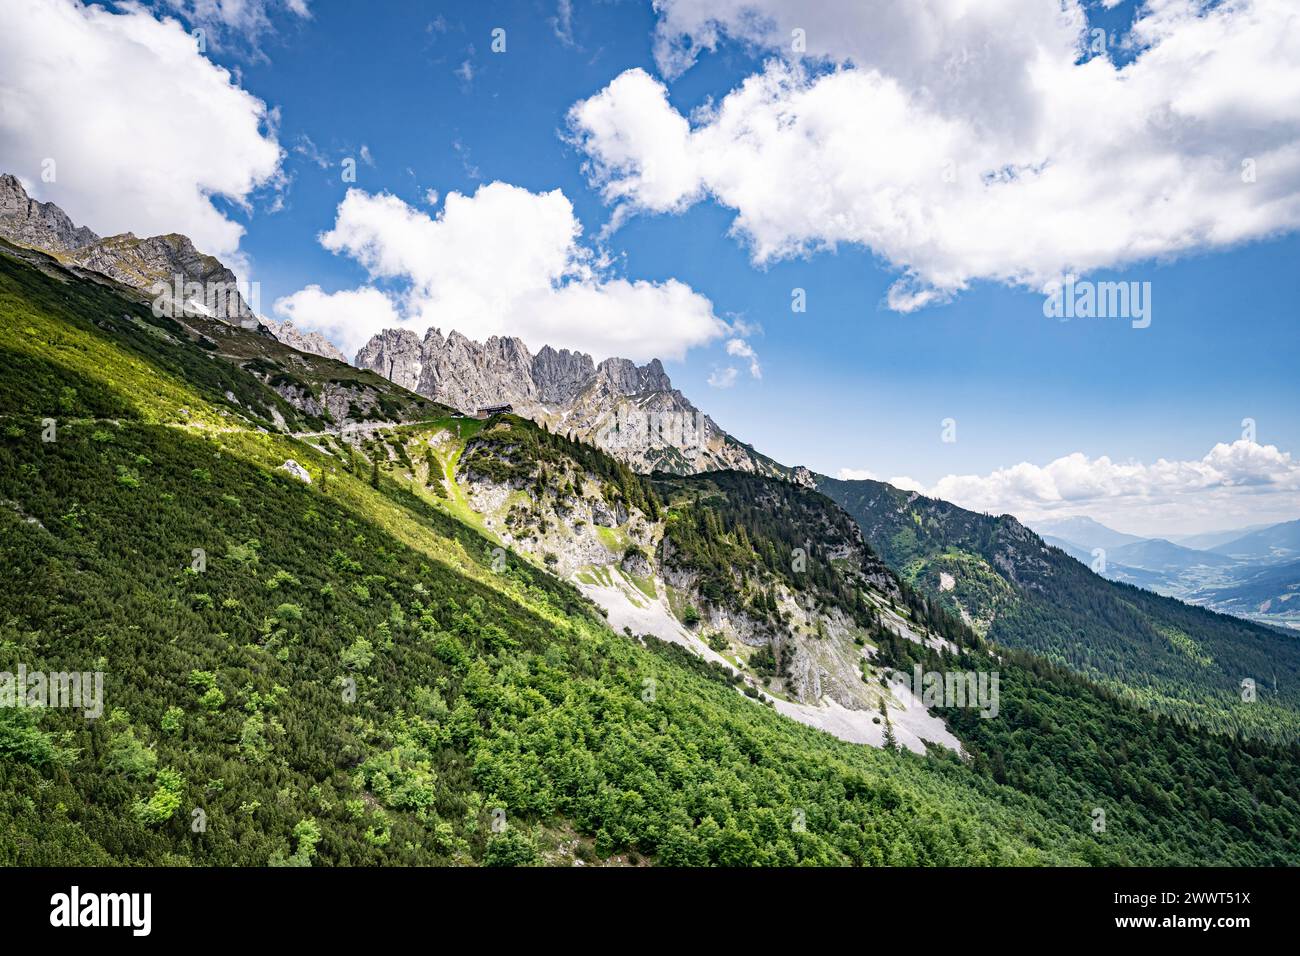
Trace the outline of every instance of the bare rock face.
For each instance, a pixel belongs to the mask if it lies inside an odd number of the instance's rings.
[[[129,233],[104,239],[67,253],[64,258],[71,263],[106,275],[126,285],[146,290],[152,295],[169,297],[173,302],[182,304],[185,310],[210,315],[249,328],[257,328],[258,319],[244,298],[235,275],[216,258],[199,252],[188,237],[176,233],[141,239]]]
[[[293,459],[288,459],[278,469],[286,472],[291,476],[307,484],[311,484],[312,480],[308,471],[301,465]]]
[[[373,337],[357,354],[354,363],[358,368],[371,369],[420,394],[471,414],[483,407],[510,403],[516,413],[593,443],[642,472],[658,470],[681,474],[729,468],[787,477],[786,470],[733,439],[675,389],[658,358],[640,366],[626,358],[608,358],[597,364],[585,353],[545,346],[534,356],[518,337],[492,337],[480,344],[453,330],[446,337],[435,327],[420,341],[410,331],[389,329]]]
[[[570,402],[595,373],[591,357],[584,353],[572,352],[567,349],[556,350],[548,345],[543,347],[533,359],[532,376],[539,390],[539,400],[546,404],[561,405]]]
[[[301,352],[314,354],[333,359],[348,364],[348,359],[343,352],[317,332],[304,332],[295,327],[292,322],[279,323],[269,319],[261,318],[261,324],[279,341]]]
[[[12,174],[1,174],[0,179],[0,236],[17,245],[37,249],[54,254],[65,252],[97,242],[100,237],[87,227],[78,227],[56,204],[39,202],[29,198],[20,181]]]
[[[519,338],[494,336],[480,344],[453,330],[444,340],[439,330],[431,329],[421,347],[422,370],[416,391],[469,413],[488,405],[512,403],[522,415],[539,404],[539,390],[532,376],[533,357]]]
[[[153,299],[167,303],[172,315],[206,315],[253,330],[265,326],[278,339],[293,348],[345,361],[347,357],[318,333],[304,333],[287,323],[282,324],[260,319],[245,298],[234,273],[219,260],[196,249],[189,237],[175,233],[141,239],[130,233],[102,238],[87,227],[78,227],[57,205],[31,200],[18,178],[10,174],[0,174],[0,239],[48,253],[65,264],[96,272],[149,294]]]
[[[421,371],[419,338],[411,330],[387,329],[373,337],[356,355],[354,364],[359,368],[372,369],[399,385],[411,391],[417,391]]]

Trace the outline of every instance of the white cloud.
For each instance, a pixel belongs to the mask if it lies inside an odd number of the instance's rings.
[[[869,469],[844,468],[837,470],[836,477],[841,480],[863,480],[884,481],[902,490],[924,492],[924,486],[919,482],[908,476],[895,476],[887,479],[882,477]]]
[[[405,325],[393,301],[381,291],[370,287],[327,293],[314,284],[274,302],[274,312],[284,320],[292,321],[299,329],[318,331],[350,357],[376,332],[384,328],[393,328]]]
[[[747,242],[756,265],[850,243],[870,248],[901,273],[886,302],[903,312],[946,300],[980,278],[1037,288],[1065,275],[1232,245],[1300,227],[1300,8],[1290,0],[1153,0],[1142,7],[1126,42],[1137,55],[1119,68],[1107,54],[1082,56],[1092,38],[1080,3],[1025,0],[788,3],[777,0],[663,0],[655,51],[664,74],[675,75],[726,35],[785,55],[688,120],[669,103],[665,86],[640,69],[629,70],[569,112],[570,133],[589,157],[588,172],[608,203],[615,204],[614,225],[633,212],[677,212],[707,197],[736,211],[732,232]],[[793,29],[806,30],[808,63],[789,57]],[[1246,161],[1256,181],[1242,178]]]
[[[1192,460],[1158,460],[1153,463],[1117,462],[1104,455],[1095,459],[1077,452],[1041,466],[1025,462],[984,475],[948,475],[929,487],[916,489],[966,508],[995,514],[1010,513],[1028,521],[1064,515],[1084,514],[1106,523],[1146,529],[1141,533],[1175,533],[1231,524],[1290,519],[1300,515],[1300,462],[1276,447],[1242,439],[1229,444],[1217,443],[1203,458]],[[870,477],[869,473],[853,473],[852,477]],[[842,469],[840,478],[851,470]]]
[[[279,180],[281,156],[267,104],[238,87],[228,72],[200,55],[194,39],[174,20],[159,21],[140,8],[127,6],[121,14],[67,0],[8,0],[0,40],[0,168],[17,174],[37,199],[57,202],[75,221],[105,235],[129,231],[144,236],[178,231],[191,237],[200,251],[227,258],[237,251],[244,227],[215,208],[210,197],[222,196],[246,207],[254,189]],[[55,160],[56,181],[43,182],[39,173],[43,158]]]
[[[272,17],[284,11],[306,20],[312,16],[307,0],[163,0],[154,4],[173,10],[194,26],[215,34],[236,33],[255,43],[262,34],[273,30]]]
[[[723,389],[732,387],[736,382],[738,374],[738,370],[733,367],[728,367],[724,368],[715,368],[711,373],[707,380],[707,384],[715,388]]]
[[[757,355],[750,345],[741,338],[730,338],[725,345],[727,354],[735,357],[747,359],[749,363],[749,370],[752,377],[757,378],[762,378],[761,366]]]
[[[319,168],[324,169],[332,165],[330,160],[319,148],[308,134],[301,134],[293,147],[293,152],[304,157]]]
[[[564,46],[569,47],[575,46],[573,27],[573,17],[572,0],[558,0],[556,14],[550,21],[554,33]]]
[[[731,334],[732,330],[714,314],[710,301],[677,280],[652,282],[611,276],[608,265],[580,242],[581,229],[569,200],[558,190],[538,194],[499,181],[479,187],[475,194],[447,193],[441,211],[432,216],[392,195],[350,190],[338,207],[335,226],[319,237],[324,248],[357,259],[376,281],[389,282],[400,288],[396,318],[370,299],[375,308],[357,312],[351,319],[324,294],[293,296],[295,325],[327,332],[327,323],[347,351],[383,327],[401,325],[421,332],[432,325],[480,339],[493,335],[518,335],[534,350],[545,344],[587,350],[598,359],[615,355],[641,361],[651,358],[681,359],[688,350]]]

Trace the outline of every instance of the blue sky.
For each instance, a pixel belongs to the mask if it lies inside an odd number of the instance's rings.
[[[798,215],[754,200],[741,172],[719,173],[722,152],[702,153],[690,187],[660,203],[646,176],[594,168],[618,146],[610,136],[575,127],[569,111],[637,67],[665,91],[664,117],[679,115],[700,130],[726,96],[782,54],[765,36],[721,20],[695,38],[709,48],[685,65],[672,62],[662,39],[698,26],[700,12],[685,0],[658,14],[647,2],[369,3],[252,4],[266,14],[255,22],[177,1],[153,8],[209,30],[207,60],[232,71],[233,84],[266,105],[262,133],[283,151],[274,175],[213,200],[224,217],[246,229],[232,256],[260,286],[263,310],[311,285],[331,294],[371,286],[399,300],[410,276],[374,276],[354,235],[327,249],[317,237],[335,227],[348,189],[394,197],[436,220],[449,193],[471,196],[483,185],[501,181],[538,195],[561,190],[582,229],[581,248],[609,258],[603,276],[659,284],[675,280],[704,298],[725,329],[665,363],[676,385],[729,431],[783,462],[903,480],[970,505],[1034,516],[1085,512],[1129,530],[1168,534],[1300,516],[1290,452],[1300,446],[1297,303],[1300,244],[1289,217],[1296,206],[1294,178],[1279,193],[1277,221],[1243,227],[1241,239],[1198,239],[1206,227],[1155,211],[1163,203],[1205,204],[1221,193],[1111,196],[1102,167],[1081,187],[1127,205],[1112,244],[1108,219],[1080,231],[1078,210],[1043,207],[1042,218],[1062,222],[1019,280],[1015,236],[989,237],[996,250],[985,263],[977,234],[937,254],[902,228],[876,241],[873,224],[821,234]],[[1141,496],[1111,490],[1058,500],[998,471],[1082,453],[1085,473],[1104,455],[1112,461],[1203,463],[1216,444],[1242,440],[1244,418],[1255,420],[1254,444],[1277,452],[1229,481],[1250,489],[1223,495],[1204,481],[1144,474]],[[1041,282],[1058,261],[1081,264],[1083,278],[1151,283],[1152,324],[1136,330],[1126,318],[1046,318]],[[847,19],[836,43],[860,42],[848,52],[808,40],[810,58],[790,97],[869,59],[874,49]],[[987,103],[991,115],[1017,96],[993,70],[947,95]],[[1122,35],[1134,18],[1133,4],[1080,7],[1088,22]],[[891,287],[910,274],[935,295],[908,311],[891,306]],[[1265,124],[1287,136],[1225,153],[1235,168],[1236,155],[1300,142],[1292,112]],[[927,64],[902,62],[902,39],[879,56],[887,69],[924,87]],[[30,180],[40,177],[31,156],[2,139],[6,165]],[[633,131],[647,111],[610,93],[611,114]],[[773,161],[772,175],[811,193],[827,185]],[[70,213],[103,233],[118,225],[87,220],[97,209],[65,194]],[[738,337],[757,353],[761,378],[725,346]],[[1109,54],[1117,69],[1141,57],[1142,46],[1117,42]],[[1000,208],[991,216],[960,219],[961,228],[997,230]],[[600,191],[612,182],[626,187],[616,228],[608,229],[619,204]],[[740,217],[791,220],[749,230],[734,227]],[[1170,47],[1178,30],[1208,29],[1203,11],[1200,26],[1158,27]],[[862,142],[882,148],[899,133],[883,129]],[[794,246],[760,257],[765,235]],[[1116,192],[1142,172],[1116,166]],[[356,182],[343,182],[339,163],[356,159]],[[790,311],[795,288],[806,290],[807,312]],[[491,52],[494,28],[505,28],[506,52]],[[956,442],[941,441],[942,420],[956,421]],[[35,185],[42,198],[61,199],[57,184]],[[712,387],[727,368],[737,369],[731,387]],[[945,476],[979,476],[980,481],[940,486]],[[459,320],[447,309],[436,323],[448,332]],[[1205,141],[1241,134],[1217,127]]]

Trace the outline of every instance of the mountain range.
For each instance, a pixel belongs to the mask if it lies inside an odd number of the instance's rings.
[[[545,346],[534,356],[519,338],[494,336],[480,344],[453,330],[446,336],[433,327],[421,338],[409,330],[387,329],[373,336],[356,354],[354,365],[379,373],[412,391],[472,415],[480,408],[509,403],[515,412],[552,428],[593,443],[643,472],[661,471],[682,475],[729,468],[776,476],[795,474],[728,435],[675,388],[657,358],[640,367],[626,358],[608,358],[596,364],[589,354]]]
[[[130,233],[102,238],[86,226],[77,226],[58,205],[31,200],[17,176],[0,173],[0,237],[20,247],[38,249],[55,257],[62,264],[104,275],[130,287],[166,299],[180,311],[211,316],[250,328],[265,327],[278,339],[296,349],[345,362],[346,356],[317,332],[303,332],[289,323],[281,323],[256,315],[244,295],[236,275],[216,258],[199,252],[189,238],[175,233],[141,239]],[[186,292],[186,285],[199,287],[204,291],[195,297]]]
[[[1300,520],[1178,538],[1177,542],[1163,539],[1149,539],[1112,530],[1088,517],[1075,517],[1035,523],[1047,541],[1109,579],[1130,584],[1227,613],[1268,624],[1300,629],[1300,588],[1296,588],[1294,564],[1300,557]],[[1104,562],[1099,560],[1098,547],[1104,551]]]
[[[356,368],[374,370],[404,388],[472,415],[483,406],[510,404],[520,414],[597,444],[640,470],[688,474],[727,468],[805,480],[803,470],[785,468],[726,433],[674,388],[658,359],[641,366],[617,356],[595,363],[590,355],[545,346],[534,356],[518,337],[492,337],[480,344],[453,330],[444,337],[439,329],[429,329],[422,339],[407,329],[387,329],[375,335],[353,358]],[[78,227],[56,204],[33,201],[15,175],[0,175],[0,239],[48,253],[66,265],[99,273],[141,291],[161,290],[181,311],[259,327],[298,351],[346,362],[348,357],[322,335],[256,315],[242,295],[235,274],[216,259],[198,252],[186,236],[170,235],[140,239],[128,233],[103,239],[86,227]],[[222,291],[215,303],[174,291],[190,285]]]
[[[629,434],[632,409],[698,416],[660,367],[546,349],[533,356],[517,339],[383,333],[357,367],[285,344],[266,324],[189,308],[160,315],[136,271],[79,253],[99,243],[29,199],[0,217],[0,649],[33,671],[101,671],[108,707],[101,722],[64,709],[0,708],[0,852],[18,864],[378,865],[562,865],[1295,864],[1300,812],[1300,650],[1290,635],[1100,577],[1011,517],[981,515],[876,481],[840,481],[781,466],[712,431],[693,459]],[[994,699],[922,699],[914,673],[998,675]],[[202,806],[208,830],[195,840],[186,808]],[[1106,808],[1115,825],[1099,834],[1094,807]],[[518,414],[466,415],[508,402]],[[1257,546],[1276,556],[1281,538],[1266,535]]]

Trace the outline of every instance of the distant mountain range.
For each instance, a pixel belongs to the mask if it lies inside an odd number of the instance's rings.
[[[1186,547],[1202,550],[1207,550],[1245,536],[1251,532],[1271,527],[1271,523],[1264,523],[1230,530],[1184,535],[1172,535],[1166,536],[1169,540]]]
[[[1027,649],[1138,696],[1154,709],[1182,719],[1196,712],[1198,723],[1237,730],[1264,715],[1236,708],[1242,676],[1277,674],[1277,686],[1300,705],[1300,642],[1258,624],[1156,593],[1144,585],[1126,586],[1109,563],[1104,578],[1048,543],[1009,514],[996,517],[968,511],[950,503],[870,480],[846,481],[817,476],[817,487],[857,519],[868,542],[906,583],[929,594],[975,629],[1000,645]],[[1150,550],[1156,560],[1166,560],[1169,551],[1164,541]]]
[[[1227,613],[1270,624],[1300,628],[1300,595],[1295,580],[1296,562],[1300,560],[1300,520],[1197,535],[1181,536],[1176,541],[1157,538],[1149,539],[1116,531],[1088,517],[1079,516],[1034,523],[1046,541],[1112,580],[1130,584]],[[1100,547],[1104,552],[1104,564],[1093,551]]]
[[[1086,516],[1074,516],[1065,518],[1033,523],[1034,529],[1046,538],[1060,539],[1070,543],[1076,547],[1089,551],[1095,548],[1113,549],[1145,540],[1140,536],[1118,532]]]
[[[1300,557],[1300,520],[1294,520],[1254,531],[1242,537],[1215,546],[1211,549],[1216,553],[1240,560],[1278,562]]]

